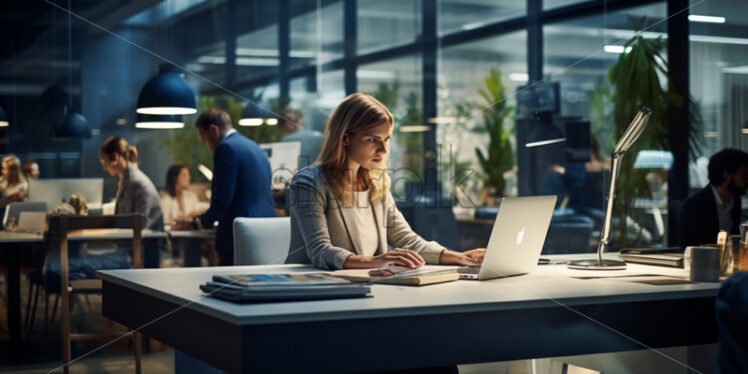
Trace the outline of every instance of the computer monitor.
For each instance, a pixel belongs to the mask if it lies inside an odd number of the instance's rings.
[[[564,121],[564,123],[566,138],[566,162],[587,162],[591,160],[591,125],[589,121],[574,120]]]
[[[8,228],[12,223],[17,225],[19,223],[20,213],[23,212],[42,212],[47,213],[47,207],[46,203],[42,202],[13,202],[7,205],[2,221],[2,227]]]
[[[259,145],[268,158],[270,163],[272,175],[272,187],[275,189],[284,189],[287,183],[291,180],[298,169],[299,161],[299,157],[301,153],[301,142],[295,141],[293,142],[287,142],[265,143]]]
[[[48,210],[52,210],[60,203],[67,202],[72,194],[79,194],[85,197],[89,210],[100,209],[102,204],[103,188],[103,178],[61,178],[59,179],[31,179],[29,182],[29,196],[28,201],[33,202],[46,202]]]
[[[528,86],[523,86],[518,88],[516,97],[517,103],[516,113],[519,118],[532,118],[536,112],[549,111],[555,115],[561,114],[560,105],[560,86],[559,82],[543,82]]]

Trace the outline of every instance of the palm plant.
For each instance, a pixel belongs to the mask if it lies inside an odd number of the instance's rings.
[[[673,124],[668,118],[678,118],[683,109],[684,98],[674,91],[669,73],[669,66],[664,57],[667,42],[661,39],[645,39],[639,32],[624,44],[624,50],[617,62],[609,71],[609,79],[614,88],[614,142],[621,136],[638,110],[644,106],[651,108],[652,112],[646,131],[628,153],[632,155],[621,167],[618,194],[615,201],[615,208],[619,217],[631,217],[637,219],[634,215],[633,203],[636,198],[651,198],[650,184],[646,181],[646,170],[633,168],[633,161],[639,150],[646,149],[670,150],[668,133],[681,130],[677,128],[670,128]],[[698,154],[703,141],[700,135],[704,124],[696,103],[689,97],[689,152],[692,156]],[[627,236],[622,233],[629,233],[628,219],[619,219],[619,225],[623,247],[627,246]],[[665,84],[661,83],[661,78],[665,79]]]
[[[483,103],[470,103],[459,105],[457,110],[461,117],[469,113],[474,114],[479,111],[483,118],[483,128],[474,129],[479,133],[486,133],[489,138],[489,143],[485,154],[481,148],[474,148],[481,168],[484,187],[497,196],[505,195],[506,183],[504,173],[514,168],[514,156],[510,142],[511,130],[504,128],[504,123],[515,107],[507,105],[506,94],[506,86],[502,84],[501,74],[498,69],[491,69],[489,75],[484,78],[484,87],[477,91],[483,100]]]

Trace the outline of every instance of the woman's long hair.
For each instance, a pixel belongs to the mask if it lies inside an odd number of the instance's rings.
[[[352,203],[352,196],[354,177],[348,167],[348,158],[344,143],[345,136],[351,136],[356,133],[371,129],[386,122],[391,128],[394,124],[394,117],[386,107],[372,96],[360,93],[354,93],[345,98],[334,111],[327,124],[324,139],[320,153],[316,161],[323,169],[328,186],[339,199],[346,203]],[[370,200],[374,200],[383,196],[390,189],[390,178],[385,169],[366,169],[360,167],[356,178],[364,183],[370,190]],[[383,165],[387,165],[385,160]]]
[[[8,155],[2,159],[2,164],[6,166],[9,171],[8,186],[14,186],[21,182],[25,182],[26,178],[22,172],[20,160],[16,156],[12,155]]]
[[[100,155],[104,155],[110,160],[112,160],[114,154],[118,154],[129,162],[137,164],[138,162],[138,153],[136,147],[128,143],[123,137],[111,136],[100,146]]]
[[[166,181],[166,190],[169,194],[169,195],[173,197],[177,197],[176,181],[180,174],[182,169],[186,168],[186,165],[178,164],[170,166],[167,172]]]

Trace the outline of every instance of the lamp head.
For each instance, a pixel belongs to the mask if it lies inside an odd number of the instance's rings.
[[[646,127],[646,125],[651,114],[651,109],[646,107],[642,107],[626,130],[614,149],[613,153],[616,154],[625,153],[641,135]]]

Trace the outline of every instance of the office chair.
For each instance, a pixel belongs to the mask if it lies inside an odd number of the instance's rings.
[[[84,294],[101,293],[102,283],[99,279],[83,279],[70,281],[69,273],[68,240],[69,234],[77,230],[92,229],[133,229],[132,264],[134,268],[142,268],[142,231],[144,227],[144,218],[142,214],[97,216],[59,216],[51,217],[49,223],[49,230],[50,238],[59,242],[60,268],[60,287],[62,304],[61,309],[63,334],[63,355],[64,373],[70,373],[68,364],[71,360],[71,340],[94,340],[111,337],[111,334],[71,333],[71,298],[77,294]],[[134,352],[136,373],[141,373],[141,335],[135,331],[132,335]],[[130,332],[116,334],[118,335],[126,335]]]
[[[290,243],[290,217],[246,218],[239,217],[235,219],[233,224],[234,242],[234,265],[254,265],[281,264],[285,263]]]

